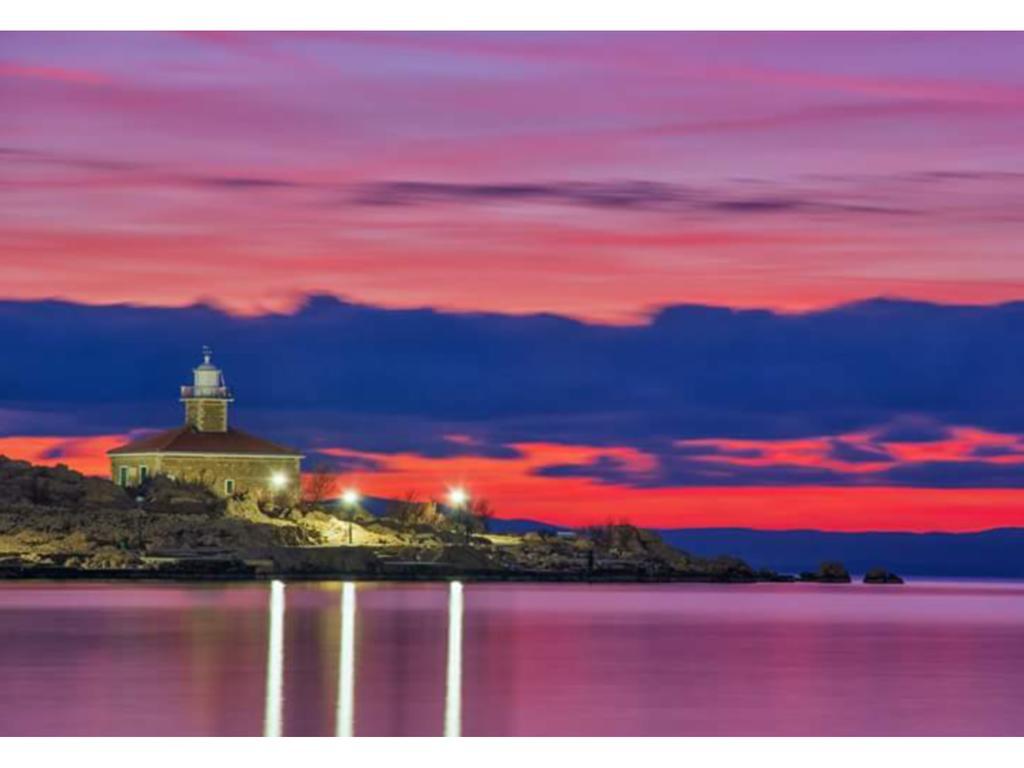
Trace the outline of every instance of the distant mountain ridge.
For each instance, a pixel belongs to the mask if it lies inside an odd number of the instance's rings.
[[[963,577],[1024,578],[1024,528],[1000,528],[975,533],[831,532],[811,530],[771,531],[723,528],[719,529],[672,529],[659,531],[668,542],[677,547],[702,555],[729,553],[741,557],[754,566],[790,572],[825,559],[841,560],[851,572],[860,573],[880,565],[905,575]]]
[[[784,572],[798,572],[825,560],[840,560],[851,572],[861,573],[880,565],[903,575],[953,577],[1024,578],[1024,528],[1002,528],[973,533],[835,532],[812,530],[762,530],[739,528],[695,528],[691,529],[655,529],[666,541],[676,547],[700,556],[733,555],[743,559],[756,568],[768,568]],[[518,519],[491,521],[494,532],[521,533],[530,530],[569,530],[538,521]]]

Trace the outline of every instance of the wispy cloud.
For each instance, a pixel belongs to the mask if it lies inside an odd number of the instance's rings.
[[[836,215],[914,215],[921,211],[889,204],[869,204],[851,197],[844,187],[822,188],[812,191],[798,183],[734,182],[713,188],[644,180],[572,181],[535,181],[476,184],[439,181],[371,181],[352,184],[340,179],[298,180],[284,176],[258,175],[214,175],[171,170],[158,164],[133,162],[15,147],[0,147],[0,162],[68,168],[77,171],[122,174],[118,184],[134,184],[141,187],[190,186],[224,190],[301,189],[320,194],[320,198],[305,199],[315,205],[343,203],[359,207],[424,207],[446,205],[555,205],[622,212],[696,213],[759,217],[777,214]]]
[[[637,180],[598,182],[551,182],[484,184],[462,184],[442,182],[406,181],[367,183],[357,188],[353,203],[374,206],[404,206],[465,203],[470,204],[548,203],[588,208],[674,212],[697,211],[727,214],[824,213],[903,215],[915,213],[911,209],[798,196],[796,192],[783,189],[774,194],[751,195],[747,190],[710,189],[648,181]]]
[[[96,86],[103,85],[110,82],[110,78],[103,74],[85,69],[59,67],[7,61],[0,61],[0,78],[16,78],[34,80],[41,80],[75,85]]]

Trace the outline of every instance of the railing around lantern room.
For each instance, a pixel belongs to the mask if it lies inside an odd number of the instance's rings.
[[[181,388],[181,399],[205,398],[232,399],[231,391],[226,387],[222,386],[218,387],[206,386],[183,386]]]

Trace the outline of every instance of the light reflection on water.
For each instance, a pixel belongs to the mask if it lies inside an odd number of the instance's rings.
[[[1019,584],[913,583],[903,587],[784,585],[589,585],[288,583],[150,584],[0,583],[0,735],[255,735],[860,735],[1021,735],[1024,731],[1024,586]]]
[[[285,607],[284,582],[274,580],[270,586],[267,663],[264,717],[264,736],[276,737],[281,735],[282,725],[284,649],[284,617]]]
[[[339,737],[354,736],[356,588],[354,582],[343,582],[341,592],[337,701],[335,735]],[[264,729],[264,737],[276,737],[282,735],[284,639],[284,616],[285,602],[283,581],[273,581],[270,586],[269,619]],[[457,737],[461,735],[462,636],[463,585],[455,580],[449,586],[447,654],[445,692],[445,708],[443,732],[446,737]]]
[[[461,707],[462,661],[463,585],[456,581],[449,584],[447,667],[446,672],[445,705],[444,736],[449,737],[457,737],[461,735]]]
[[[356,598],[355,583],[345,581],[342,586],[339,655],[339,676],[335,734],[340,737],[354,736],[355,646]]]

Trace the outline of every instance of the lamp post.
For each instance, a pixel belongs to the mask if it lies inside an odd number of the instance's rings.
[[[353,540],[353,519],[355,511],[359,504],[361,497],[357,489],[351,488],[345,490],[342,495],[342,503],[346,511],[348,526],[348,544],[352,546]]]
[[[271,502],[273,507],[275,516],[281,514],[281,509],[285,508],[283,492],[288,482],[288,477],[283,471],[275,471],[270,475],[269,484],[272,494]]]
[[[142,495],[138,495],[135,499],[136,503],[136,522],[137,548],[141,554],[144,546],[143,535],[143,510],[142,505],[145,499]]]
[[[461,487],[454,487],[449,489],[448,498],[449,504],[456,509],[461,509],[466,505],[469,499],[469,496],[465,489]]]
[[[448,504],[454,510],[456,519],[463,524],[465,543],[469,544],[469,527],[465,509],[469,501],[469,494],[464,488],[456,486],[449,489],[448,496]]]

